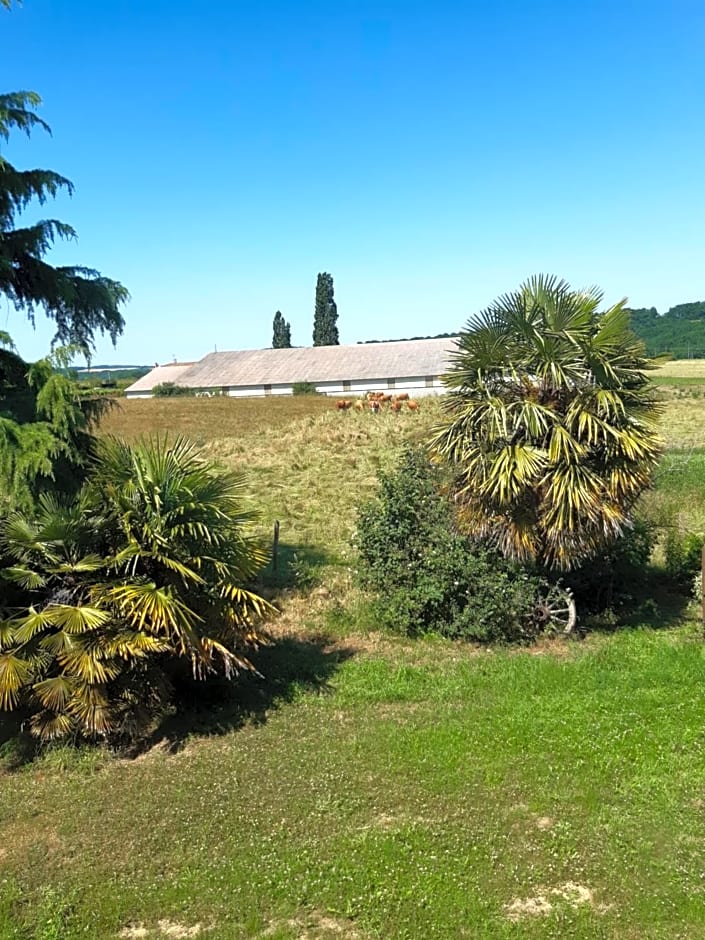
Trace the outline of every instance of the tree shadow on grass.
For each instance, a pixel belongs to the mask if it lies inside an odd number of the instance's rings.
[[[225,735],[247,724],[264,724],[272,710],[306,692],[326,693],[330,688],[330,680],[341,664],[356,653],[352,648],[331,645],[329,638],[322,636],[310,638],[285,637],[266,647],[262,647],[251,659],[259,674],[241,674],[232,681],[216,677],[203,684],[185,675],[176,680],[177,709],[175,713],[166,718],[153,734],[130,752],[133,757],[158,745],[171,753],[177,753],[190,737]]]
[[[271,596],[288,589],[296,588],[304,591],[320,584],[320,572],[323,567],[335,564],[338,560],[334,555],[319,547],[308,545],[298,545],[280,542],[275,558],[274,553],[267,566],[259,573],[255,586],[255,590],[260,590]]]
[[[689,609],[692,601],[685,588],[680,589],[660,568],[649,568],[647,577],[641,583],[629,585],[627,595],[618,599],[618,603],[614,614],[610,616],[603,613],[587,614],[584,620],[583,633],[606,633],[620,630],[647,627],[651,629],[671,629],[689,619]]]

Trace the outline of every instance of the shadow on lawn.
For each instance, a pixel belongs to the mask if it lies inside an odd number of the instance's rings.
[[[276,596],[279,591],[294,588],[304,590],[315,587],[321,580],[321,568],[336,563],[337,559],[330,553],[321,548],[308,545],[295,545],[281,542],[278,546],[276,558],[273,554],[267,566],[260,572],[255,587],[270,597]]]
[[[689,608],[692,602],[685,589],[680,589],[659,568],[650,568],[646,579],[642,583],[629,585],[624,597],[618,597],[614,613],[587,613],[584,617],[584,633],[613,632],[625,629],[647,627],[653,629],[671,629],[689,619]]]
[[[264,724],[270,712],[281,704],[292,701],[302,692],[313,691],[324,693],[328,690],[330,679],[342,663],[354,655],[354,649],[331,645],[329,638],[322,636],[304,639],[293,637],[280,638],[271,646],[261,648],[252,660],[260,675],[242,674],[233,682],[215,678],[204,684],[183,675],[176,683],[177,711],[162,722],[153,734],[134,752],[135,756],[155,746],[162,746],[171,753],[178,752],[190,736],[224,735],[249,723]]]
[[[222,677],[212,677],[206,682],[197,682],[187,670],[173,678],[176,705],[174,712],[163,720],[150,735],[118,751],[124,757],[136,757],[158,746],[170,753],[177,753],[190,737],[223,735],[249,724],[264,724],[270,712],[280,705],[293,700],[303,692],[327,692],[331,678],[341,664],[354,655],[355,650],[339,645],[333,646],[327,636],[305,638],[284,637],[250,657],[260,675],[242,673],[231,682]],[[31,762],[42,751],[26,729],[27,715],[19,712],[0,713],[0,774],[18,769]]]

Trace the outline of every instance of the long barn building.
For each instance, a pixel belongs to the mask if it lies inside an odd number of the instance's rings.
[[[319,392],[329,395],[353,397],[371,391],[404,391],[415,397],[443,392],[441,377],[447,369],[456,346],[454,338],[442,338],[349,345],[215,352],[194,363],[179,363],[156,367],[126,390],[127,398],[152,397],[154,387],[167,381],[203,394],[221,394],[236,397],[254,397],[272,395],[292,395],[294,384],[304,382],[314,385]]]

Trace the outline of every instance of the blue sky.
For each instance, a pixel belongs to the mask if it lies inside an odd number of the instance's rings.
[[[198,358],[211,350],[270,346],[272,318],[278,308],[291,323],[294,345],[311,344],[315,279],[320,270],[334,274],[341,343],[453,331],[496,296],[539,271],[558,274],[577,286],[599,283],[609,301],[628,295],[633,306],[668,306],[704,297],[705,6],[698,0],[416,2],[412,0],[244,3],[239,0],[27,0],[9,14],[0,10],[1,88],[38,90],[54,136],[13,137],[2,152],[18,166],[50,167],[73,179],[77,193],[26,215],[61,218],[75,226],[80,240],[55,249],[50,261],[89,265],[126,284],[132,296],[118,348],[98,340],[95,361],[148,362]],[[45,354],[52,327],[39,315],[35,332],[1,299],[0,328],[11,332],[26,359]]]

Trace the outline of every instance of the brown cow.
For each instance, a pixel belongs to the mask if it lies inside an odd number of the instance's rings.
[[[356,411],[361,412],[364,410],[364,402],[360,400],[359,400],[355,402],[354,407]]]
[[[380,409],[380,403],[377,399],[373,399],[369,404],[371,412],[375,414],[379,413]]]
[[[390,406],[392,411],[397,414],[401,412],[402,408],[402,403],[398,401],[392,401]]]
[[[399,401],[408,401],[409,399],[409,394],[405,392],[396,395],[396,400]]]
[[[337,400],[336,403],[336,409],[340,411],[345,411],[349,409],[352,405],[352,401],[346,400]]]
[[[418,411],[419,409],[419,405],[417,401],[413,400],[407,400],[407,405],[410,411]]]

